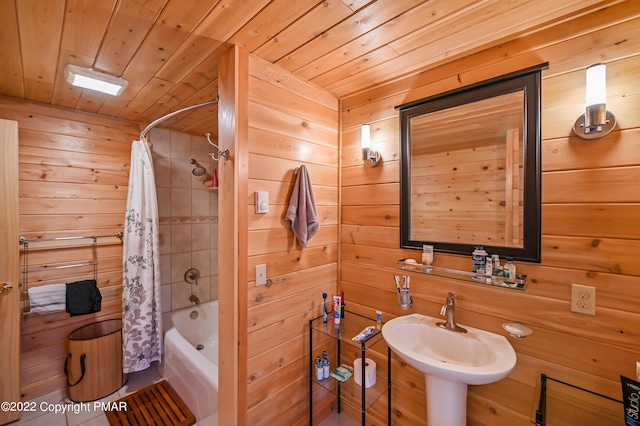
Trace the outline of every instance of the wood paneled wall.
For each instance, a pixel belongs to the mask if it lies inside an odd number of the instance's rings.
[[[131,142],[139,136],[138,124],[24,102],[0,97],[0,117],[17,121],[19,125],[19,234],[29,239],[89,235],[110,235],[122,230],[127,192]],[[66,383],[63,369],[66,352],[66,338],[71,331],[87,323],[121,317],[122,242],[114,237],[98,239],[98,284],[103,296],[102,309],[99,313],[72,317],[65,312],[46,315],[31,315],[21,325],[21,391],[25,400],[65,387]],[[66,243],[31,243],[28,256],[29,268],[49,267],[63,264],[86,263],[92,260],[92,240],[79,240]],[[93,267],[82,267],[28,274],[29,287],[55,283],[64,283],[93,277]]]
[[[250,56],[249,64],[248,195],[249,203],[246,207],[248,220],[248,247],[247,320],[247,424],[254,425],[306,424],[308,417],[308,374],[307,321],[319,314],[323,293],[337,294],[338,239],[339,111],[337,97],[255,56]],[[294,170],[301,165],[307,166],[312,184],[321,228],[305,248],[301,248],[291,229],[291,223],[284,218],[296,178]],[[267,191],[269,195],[269,214],[255,214],[255,191]],[[268,285],[255,287],[255,267],[266,263]]]
[[[622,3],[405,79],[342,99],[342,176],[340,286],[353,308],[370,315],[377,309],[384,310],[385,320],[406,313],[397,306],[393,278],[396,260],[407,257],[420,258],[417,251],[399,249],[399,122],[394,106],[548,61],[550,67],[543,72],[542,115],[542,212],[542,264],[518,263],[518,271],[528,275],[531,284],[525,292],[491,287],[412,273],[413,311],[436,317],[448,291],[460,294],[457,306],[459,322],[505,335],[501,323],[519,320],[534,330],[525,340],[508,337],[518,355],[517,367],[507,379],[491,385],[470,387],[468,401],[469,425],[529,425],[540,372],[616,399],[621,399],[619,375],[635,377],[635,362],[640,360],[640,304],[637,297],[640,286],[640,221],[640,79],[637,73],[640,64],[640,6],[637,1]],[[604,60],[608,65],[608,107],[619,120],[614,133],[597,141],[582,141],[572,134],[573,123],[584,110],[585,67]],[[423,375],[395,358],[393,376],[393,425],[415,425],[425,421],[426,413]],[[595,317],[570,312],[570,287],[573,282],[597,288]],[[384,163],[376,168],[363,168],[360,159],[360,124],[372,124],[372,147],[382,152]],[[435,265],[471,270],[471,257],[435,254]],[[385,414],[382,405],[374,411]]]

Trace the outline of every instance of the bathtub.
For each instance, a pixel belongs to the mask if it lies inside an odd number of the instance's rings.
[[[163,378],[168,381],[195,415],[198,422],[205,420],[207,425],[217,425],[218,399],[218,301],[213,301],[167,313],[163,317],[163,326],[165,331],[163,360],[158,367]]]

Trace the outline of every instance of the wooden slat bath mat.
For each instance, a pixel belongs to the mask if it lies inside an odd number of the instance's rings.
[[[120,399],[112,406],[116,409],[105,412],[110,426],[189,426],[195,424],[195,417],[171,386],[164,380]]]

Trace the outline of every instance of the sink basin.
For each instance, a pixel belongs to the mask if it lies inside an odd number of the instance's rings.
[[[427,386],[427,409],[429,425],[466,425],[466,399],[467,385],[479,385],[491,383],[501,380],[510,374],[516,363],[516,355],[510,343],[504,336],[464,325],[468,333],[460,333],[438,327],[436,323],[442,320],[418,314],[411,314],[393,319],[384,324],[381,333],[391,349],[404,361],[424,374]]]
[[[442,320],[418,314],[412,314],[391,319],[383,326],[382,333],[384,338],[393,351],[407,363],[423,373],[445,379],[473,385],[488,384],[505,378],[515,368],[516,354],[505,336],[466,326],[468,333],[458,333],[435,326]]]

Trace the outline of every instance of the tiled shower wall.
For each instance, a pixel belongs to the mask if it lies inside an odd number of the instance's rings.
[[[217,190],[206,187],[200,179],[191,174],[193,167],[189,161],[193,158],[211,174],[217,165],[209,156],[210,146],[206,138],[162,129],[152,129],[150,134],[155,172],[160,225],[160,254],[162,293],[162,311],[166,312],[186,307],[193,304],[188,300],[193,293],[203,302],[216,300],[218,296],[218,198]],[[190,284],[185,281],[185,272],[191,268],[197,268],[201,274],[197,284]]]

